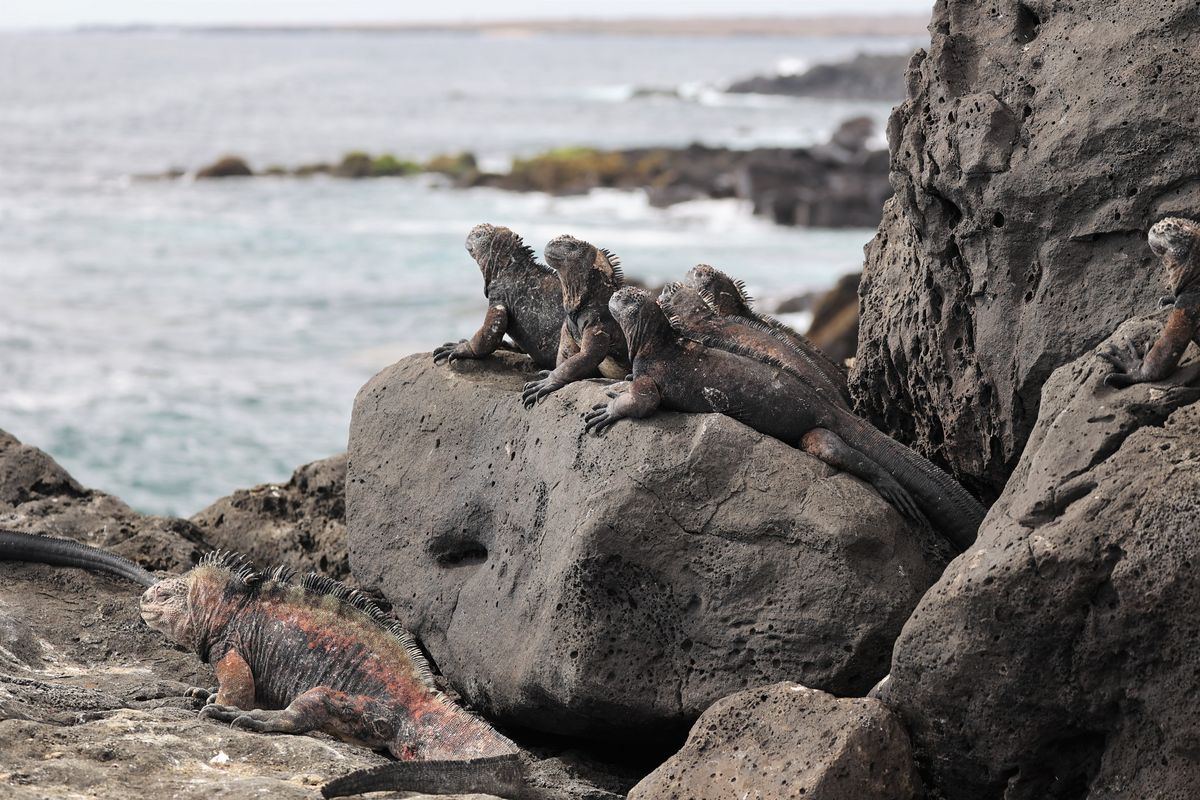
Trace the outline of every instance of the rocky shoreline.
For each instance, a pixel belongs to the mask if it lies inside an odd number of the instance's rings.
[[[307,178],[319,175],[342,179],[360,179],[431,175],[456,188],[487,187],[518,192],[543,192],[555,195],[576,195],[600,188],[645,191],[652,206],[663,207],[698,199],[740,198],[751,202],[754,212],[779,224],[812,227],[876,227],[883,202],[890,196],[887,150],[871,149],[875,126],[866,117],[844,121],[827,143],[809,148],[764,148],[741,150],[695,144],[682,148],[637,148],[607,151],[583,147],[555,149],[532,157],[515,159],[507,174],[482,171],[473,153],[440,155],[422,163],[387,154],[347,153],[338,163],[318,163],[289,168],[274,165],[258,171],[239,156],[226,156],[195,171],[197,180],[261,177]],[[175,170],[153,178],[181,179],[189,176],[185,170]]]
[[[1192,5],[1030,4],[984,16],[964,0],[937,3],[928,48],[911,61],[907,99],[891,119],[891,182],[896,185],[859,281],[839,286],[837,311],[814,310],[814,323],[845,332],[847,296],[862,298],[851,384],[857,410],[994,502],[970,547],[956,556],[926,523],[906,519],[869,484],[720,413],[667,413],[623,422],[620,436],[585,436],[579,415],[607,398],[608,380],[580,379],[522,410],[522,385],[536,375],[528,357],[508,352],[438,365],[425,353],[387,367],[356,397],[347,454],[300,468],[288,483],[238,492],[188,520],[139,515],[118,499],[83,487],[43,452],[0,433],[0,526],[77,538],[160,570],[183,571],[211,546],[233,546],[267,560],[351,576],[422,640],[446,687],[561,772],[557,797],[697,800],[737,796],[822,800],[1099,800],[1194,797],[1199,783],[1200,588],[1193,563],[1200,548],[1200,359],[1193,348],[1159,380],[1113,388],[1114,352],[1137,358],[1172,318],[1184,345],[1195,335],[1200,236],[1146,240],[1153,224],[1200,208],[1200,134],[1191,115],[1200,89],[1200,61],[1178,46],[1200,32]],[[132,795],[313,797],[320,781],[386,759],[325,737],[257,735],[198,718],[182,688],[212,683],[211,671],[140,624],[127,583],[74,570],[5,562],[0,591],[0,740],[0,785],[21,800],[83,791],[105,799]],[[1168,276],[1172,309],[1159,309]]]

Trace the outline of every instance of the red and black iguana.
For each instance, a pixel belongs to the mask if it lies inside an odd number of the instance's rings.
[[[317,730],[351,743],[391,752],[400,761],[350,773],[321,787],[324,798],[391,789],[437,794],[485,793],[515,800],[553,800],[560,794],[539,781],[539,762],[481,719],[456,704],[436,688],[428,663],[412,636],[365,595],[327,577],[311,573],[302,577],[283,567],[259,573],[240,554],[213,552],[184,574],[160,579],[121,557],[73,541],[11,531],[0,531],[0,560],[19,560],[73,566],[115,573],[148,587],[139,604],[144,622],[177,643],[194,649],[202,660],[213,665],[219,685],[215,692],[194,689],[189,694],[208,698],[200,715],[253,731],[299,734]],[[614,800],[619,796],[597,789],[591,796],[597,800]]]

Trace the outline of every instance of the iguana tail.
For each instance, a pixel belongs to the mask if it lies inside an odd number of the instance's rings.
[[[320,788],[323,798],[332,798],[385,790],[398,790],[428,794],[487,794],[515,800],[533,799],[522,769],[520,755],[514,753],[468,760],[402,761],[356,771],[328,782]]]
[[[159,578],[128,559],[72,540],[22,532],[0,529],[0,560],[23,561],[74,567],[111,573],[128,579],[147,587],[156,584]]]
[[[935,465],[912,450],[849,412],[837,414],[837,427],[830,427],[849,444],[870,457],[912,494],[918,505],[937,529],[961,551],[966,549],[973,543],[986,512],[985,508],[953,478]]]

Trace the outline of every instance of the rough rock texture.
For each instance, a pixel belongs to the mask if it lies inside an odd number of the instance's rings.
[[[71,538],[106,549],[138,562],[147,569],[181,571],[190,568],[202,554],[211,548],[204,543],[197,528],[186,520],[139,514],[115,497],[83,487],[46,453],[34,447],[25,445],[6,432],[0,430],[0,527]]]
[[[860,53],[850,60],[831,64],[818,64],[800,74],[790,75],[758,76],[734,82],[726,91],[733,93],[751,93],[817,97],[840,99],[873,99],[897,102],[905,95],[904,71],[911,54],[892,55],[868,54]]]
[[[387,762],[385,756],[323,736],[271,736],[235,729],[225,723],[198,719],[198,702],[181,696],[188,687],[216,685],[212,669],[143,624],[137,610],[138,586],[121,579],[70,568],[0,561],[0,788],[0,796],[22,800],[84,796],[98,799],[245,797],[315,798],[318,784],[349,771]],[[186,521],[138,515],[113,497],[86,490],[46,454],[0,431],[0,526],[51,533],[106,547],[151,567],[178,571],[191,567],[194,551],[210,549],[195,539],[196,528]],[[542,741],[532,750],[551,761],[550,778],[564,800],[598,796],[595,786],[622,794],[645,770],[635,774],[597,762],[554,741]],[[331,486],[344,471],[344,456],[300,467],[290,487],[308,490],[308,501],[317,509],[330,507],[316,500],[318,485]],[[392,792],[381,797],[414,797]]]
[[[509,355],[436,369],[425,355],[412,356],[381,372],[359,392],[352,417],[347,495],[350,561],[361,584],[384,591],[398,617],[419,636],[451,683],[490,717],[543,730],[597,737],[677,737],[711,702],[734,691],[791,676],[836,693],[864,692],[886,672],[892,641],[914,604],[945,564],[940,536],[909,526],[868,485],[724,416],[663,413],[647,421],[623,421],[600,439],[584,435],[580,413],[605,397],[599,381],[580,382],[560,390],[529,412],[519,406],[520,387],[530,374],[528,358]]]
[[[630,791],[629,800],[781,800],[786,797],[807,800],[911,800],[919,796],[920,787],[907,734],[896,716],[877,700],[862,698],[840,699],[795,683],[785,682],[737,693],[715,703],[695,722],[684,748]]]
[[[858,289],[862,273],[855,273],[841,277],[833,288],[818,298],[813,305],[811,322],[805,336],[830,357],[840,363],[855,356],[858,338],[859,322],[859,306]]]
[[[258,564],[283,564],[300,571],[316,571],[344,581],[349,575],[345,546],[345,481],[347,456],[343,453],[297,468],[286,485],[268,484],[237,492],[216,502],[193,517],[191,521],[201,530],[206,541],[215,546],[246,553]]]
[[[1144,384],[1116,392],[1101,383],[1110,367],[1090,353],[1056,371],[1044,388],[1040,417],[1012,480],[984,523],[976,544],[953,562],[913,613],[896,645],[891,683],[882,698],[905,718],[928,781],[938,797],[967,800],[1191,798],[1200,786],[1200,647],[1200,585],[1195,574],[1200,535],[1200,388],[1195,388],[1200,367],[1194,362],[1167,384]],[[1134,319],[1117,333],[1141,342],[1162,324],[1162,314],[1152,320]]]
[[[1129,317],[1152,307],[1161,291],[1158,266],[1145,243],[1145,231],[1159,217],[1200,208],[1200,6],[1191,0],[974,1],[939,0],[934,9],[929,50],[913,57],[908,74],[908,99],[894,111],[889,128],[895,195],[867,252],[858,361],[851,385],[863,408],[893,433],[944,464],[988,498],[998,495],[1034,425],[1042,384],[1054,369],[1087,351]]]

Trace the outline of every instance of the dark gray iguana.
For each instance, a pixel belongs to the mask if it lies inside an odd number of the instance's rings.
[[[836,363],[805,337],[776,318],[754,311],[743,282],[735,280],[717,268],[702,263],[689,271],[686,277],[686,283],[700,293],[710,307],[719,315],[745,319],[759,324],[776,337],[791,344],[809,364],[802,372],[806,374],[822,373],[829,383],[837,387],[847,408],[852,407],[852,400],[847,385],[847,374],[844,367]]]
[[[148,587],[140,600],[143,621],[175,642],[194,649],[203,661],[213,664],[219,685],[215,693],[193,689],[194,696],[208,697],[200,715],[254,731],[297,734],[318,730],[347,742],[389,751],[401,761],[351,773],[321,787],[325,798],[388,789],[447,794],[482,792],[516,800],[553,800],[558,794],[538,785],[540,763],[478,717],[454,703],[435,687],[429,666],[413,638],[364,595],[322,575],[308,574],[301,578],[282,566],[266,573],[255,571],[239,554],[210,553],[184,575],[160,579],[123,558],[73,541],[3,530],[0,534],[0,560],[20,560],[74,566],[116,573]],[[594,798],[617,797],[597,789]]]
[[[466,237],[466,249],[479,265],[484,283],[484,293],[490,304],[482,326],[470,340],[446,343],[434,350],[434,363],[452,362],[456,360],[484,358],[501,347],[506,334],[542,369],[556,366],[560,332],[563,323],[562,292],[558,275],[551,269],[537,261],[531,249],[525,245],[521,237],[508,228],[484,223],[475,226]]]
[[[1140,383],[1155,382],[1165,379],[1175,371],[1184,353],[1193,340],[1200,344],[1200,223],[1184,218],[1168,217],[1153,225],[1148,234],[1148,242],[1153,253],[1160,258],[1166,270],[1166,279],[1173,296],[1163,299],[1163,303],[1172,307],[1164,328],[1152,345],[1141,350],[1128,341],[1122,349],[1111,343],[1098,354],[1115,368],[1105,379],[1106,384],[1117,389]]]
[[[681,336],[707,346],[753,356],[769,363],[782,363],[805,380],[827,400],[850,410],[845,381],[837,382],[814,363],[814,359],[788,339],[776,335],[769,326],[757,320],[738,316],[717,314],[698,291],[689,286],[677,282],[668,284],[662,289],[657,302],[665,313],[673,329]]]
[[[608,251],[568,235],[564,235],[551,240],[544,249],[545,260],[559,274],[565,318],[562,324],[557,364],[553,370],[546,371],[523,387],[522,401],[527,408],[532,407],[539,399],[572,382],[599,375],[614,379],[624,378],[629,372],[628,352],[621,328],[613,319],[608,307],[609,297],[623,285],[623,276],[616,258]]]
[[[623,328],[633,359],[633,381],[627,389],[584,415],[586,430],[599,433],[623,418],[644,418],[663,408],[696,413],[716,412],[726,414],[759,431],[800,447],[825,462],[865,479],[904,514],[919,518],[918,508],[960,550],[971,545],[985,513],[983,507],[945,472],[839,405],[830,402],[782,363],[769,364],[761,358],[709,347],[677,337],[662,310],[646,291],[628,286],[613,295],[610,303],[612,314]]]

